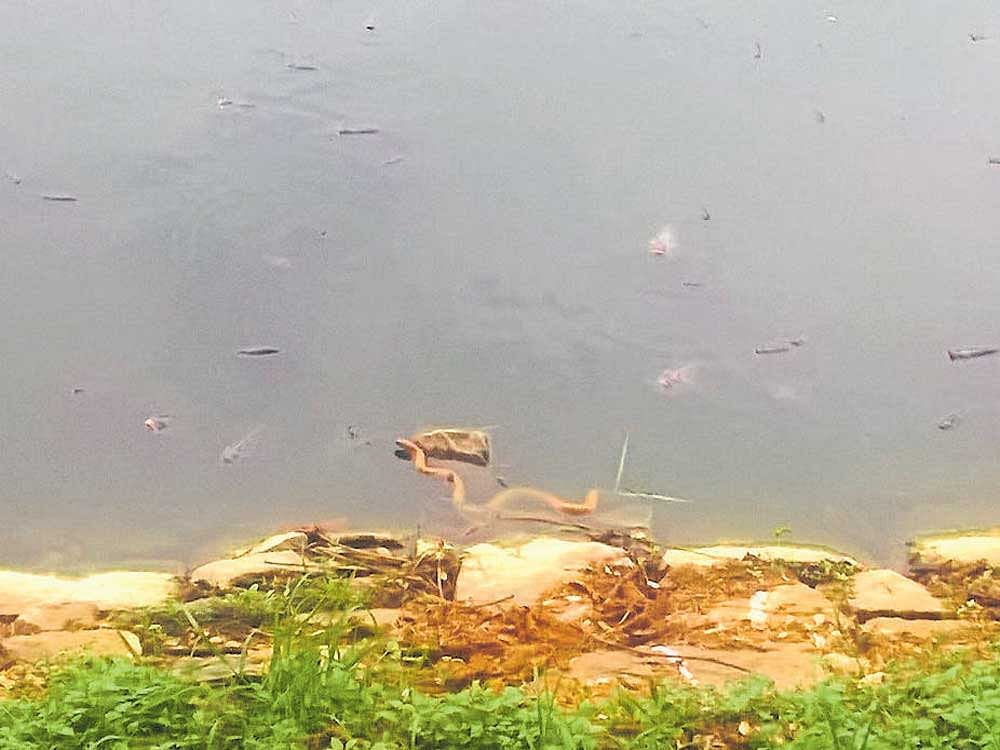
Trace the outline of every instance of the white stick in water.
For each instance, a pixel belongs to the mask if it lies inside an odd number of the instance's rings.
[[[615,485],[615,491],[617,494],[620,490],[621,481],[626,461],[629,438],[628,432],[626,431],[619,464]]]
[[[621,489],[621,481],[623,474],[626,461],[629,442],[629,435],[626,430],[615,484],[614,494],[623,497],[643,498],[678,503],[688,503],[692,502],[691,500],[654,493],[629,491]]]

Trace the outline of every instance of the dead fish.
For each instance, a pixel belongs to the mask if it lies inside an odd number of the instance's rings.
[[[760,43],[755,41],[754,44],[754,59],[758,60],[762,59],[762,49]]]
[[[944,431],[950,430],[959,425],[960,420],[958,416],[952,413],[937,423],[937,429]]]
[[[257,348],[253,348],[241,349],[237,351],[237,356],[266,356],[280,353],[280,349],[269,347],[259,347]]]
[[[309,64],[297,63],[287,63],[286,66],[287,68],[298,71],[317,71],[318,67]]]
[[[367,31],[371,32],[375,31],[376,27],[376,20],[374,16],[370,16],[365,22],[364,27]]]
[[[5,177],[11,182],[15,185],[19,185],[21,182],[21,177],[15,173],[9,171],[5,172]]]
[[[691,383],[691,378],[690,374],[691,370],[691,366],[685,366],[680,368],[663,370],[657,380],[657,384],[664,389],[671,389],[678,385],[687,384]]]
[[[230,98],[223,97],[218,98],[217,105],[220,109],[231,105],[234,103]]]
[[[674,250],[675,242],[672,230],[670,226],[664,226],[657,235],[648,242],[649,251],[652,255],[661,256],[668,255]]]
[[[755,354],[775,354],[788,352],[792,347],[797,348],[805,345],[806,341],[804,337],[800,336],[793,339],[787,339],[767,344],[767,345],[756,347]]]
[[[987,347],[974,347],[968,348],[952,349],[948,350],[948,355],[951,361],[972,359],[986,356],[996,354],[1000,349]]]
[[[687,281],[683,281],[682,286],[690,288],[699,288],[704,286],[703,282]]]
[[[41,196],[43,200],[55,202],[75,202],[78,200],[75,196],[67,194],[42,194]]]
[[[968,34],[971,42],[977,42],[985,40],[989,38],[988,36],[984,35],[977,34],[973,32]]]
[[[704,221],[708,221],[711,219],[711,215],[707,208],[708,207],[703,207],[702,210],[702,218]]]
[[[996,166],[1000,166],[1000,157],[991,157],[988,160],[988,164]]]
[[[170,421],[171,419],[169,415],[160,414],[149,417],[143,423],[147,430],[156,433],[161,432],[169,427]]]
[[[84,388],[80,387],[75,387],[71,390],[72,394],[77,395],[81,394],[85,392]]]
[[[377,134],[380,132],[378,128],[372,127],[366,127],[354,128],[342,127],[338,129],[338,135],[344,136],[359,135],[366,135]]]
[[[230,465],[234,464],[249,453],[263,429],[263,425],[258,425],[248,432],[244,437],[225,447],[220,456],[222,464]]]
[[[383,165],[389,166],[390,165],[394,165],[400,163],[404,160],[402,156],[395,156],[383,161]]]
[[[826,120],[825,115],[821,110],[816,109],[814,112],[816,122],[820,124],[825,123]]]

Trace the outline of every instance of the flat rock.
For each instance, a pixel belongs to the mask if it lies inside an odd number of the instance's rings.
[[[1000,566],[1000,527],[990,529],[934,535],[922,536],[909,543],[910,563],[912,568],[935,568],[949,563],[968,564],[983,561],[992,566]]]
[[[518,546],[507,547],[490,544],[477,544],[467,549],[457,581],[456,600],[475,604],[494,601],[510,595],[517,604],[531,605],[541,598],[545,592],[573,578],[588,566],[625,558],[625,550],[596,542],[579,542],[543,537]]]
[[[165,573],[143,572],[112,572],[77,578],[34,574],[11,571],[0,571],[0,615],[16,615],[15,628],[33,630],[55,630],[67,627],[94,626],[101,611],[159,605],[174,594],[177,587],[173,576]]]
[[[95,630],[63,631],[46,632],[29,635],[12,636],[3,640],[2,645],[9,656],[20,661],[36,661],[44,659],[51,659],[65,653],[87,653],[100,656],[131,656],[133,652],[115,629],[97,629]],[[128,640],[134,644],[139,640],[130,632]]]
[[[727,600],[718,604],[707,613],[708,620],[717,625],[725,625],[745,621],[762,628],[785,623],[790,618],[805,618],[820,614],[832,618],[835,606],[822,593],[803,584],[797,582],[780,585],[770,590],[757,591],[749,598]]]
[[[172,659],[168,666],[174,673],[199,682],[210,682],[230,680],[234,677],[234,671],[239,671],[240,663],[240,655],[226,655],[225,661],[216,656],[186,656]],[[249,676],[261,676],[266,670],[272,654],[270,647],[252,648],[247,652],[241,674]]]
[[[681,549],[669,549],[664,553],[663,560],[667,565],[674,566],[690,565],[701,566],[712,566],[746,558],[748,555],[770,561],[781,561],[797,563],[814,563],[825,562],[858,564],[854,558],[821,546],[807,546],[764,544],[757,545],[727,544],[697,547]]]
[[[852,578],[853,594],[848,603],[860,622],[879,617],[892,617],[908,619],[944,619],[948,613],[944,604],[929,593],[924,586],[892,570],[883,569],[860,572]]]
[[[293,531],[271,536],[259,542],[235,556],[240,557],[252,554],[259,554],[286,550],[303,551],[308,543],[308,538],[306,534],[300,531]]]
[[[249,554],[238,558],[217,560],[201,566],[191,572],[191,580],[195,582],[204,582],[220,588],[227,588],[283,576],[292,576],[300,574],[306,564],[305,560],[299,553],[289,550]]]
[[[876,617],[865,622],[861,627],[864,631],[881,635],[894,639],[906,637],[918,640],[933,640],[944,636],[961,635],[972,630],[973,626],[967,622],[959,620],[918,620],[892,617]]]
[[[101,617],[101,610],[92,602],[55,602],[28,606],[21,611],[15,625],[15,630],[23,632],[66,630],[77,630],[97,627]]]
[[[584,654],[571,660],[566,676],[592,686],[622,684],[622,678],[637,678],[642,681],[651,676],[672,676],[689,682],[693,679],[697,684],[720,686],[747,677],[745,670],[771,678],[779,690],[813,685],[825,676],[816,651],[804,643],[786,643],[775,649],[764,651],[749,649],[711,649],[687,645],[676,646],[675,652],[681,656],[689,678],[682,677],[679,665],[664,657],[635,651],[605,650]]]

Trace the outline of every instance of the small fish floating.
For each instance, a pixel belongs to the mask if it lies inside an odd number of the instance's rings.
[[[280,353],[279,349],[271,347],[259,347],[257,348],[251,348],[241,349],[237,351],[237,356],[266,356]]]
[[[950,430],[957,426],[960,422],[958,415],[952,413],[937,423],[937,429],[944,431]]]
[[[380,132],[378,128],[374,127],[342,127],[338,129],[338,135],[342,136],[363,135],[368,135],[377,134]]]
[[[246,455],[252,448],[257,438],[263,430],[263,425],[257,425],[248,433],[244,437],[225,447],[220,456],[221,463],[225,465],[230,465],[234,464]]]
[[[691,383],[691,366],[680,367],[682,368],[670,369],[664,369],[657,379],[657,384],[665,390],[669,390],[677,386]]]
[[[793,348],[802,347],[805,343],[805,338],[800,336],[794,339],[789,339],[782,341],[770,343],[765,345],[756,347],[754,353],[760,355],[776,354],[789,352]]]
[[[149,432],[159,433],[168,428],[170,423],[170,415],[155,415],[146,419],[143,424]]]
[[[650,254],[658,256],[663,256],[671,253],[675,246],[672,230],[669,226],[664,226],[657,235],[650,240],[648,244]]]
[[[44,200],[54,202],[75,202],[78,200],[76,196],[65,194],[42,194],[41,197]]]
[[[972,359],[986,356],[996,354],[1000,349],[988,347],[971,347],[967,348],[950,349],[947,353],[951,361]]]
[[[286,67],[292,70],[301,71],[317,71],[318,67],[313,65],[301,63],[287,63]]]

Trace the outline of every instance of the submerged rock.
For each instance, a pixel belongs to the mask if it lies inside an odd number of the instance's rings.
[[[590,565],[610,562],[626,557],[623,549],[596,542],[579,542],[543,537],[518,546],[506,547],[490,544],[479,544],[467,549],[457,581],[456,600],[473,603],[494,601],[509,596],[518,604],[530,605],[538,601],[545,592],[569,580]]]
[[[882,569],[862,572],[853,577],[853,594],[848,603],[860,622],[879,617],[891,617],[915,620],[920,619],[940,620],[948,617],[948,611],[944,604],[930,593],[924,586],[894,571]]]

